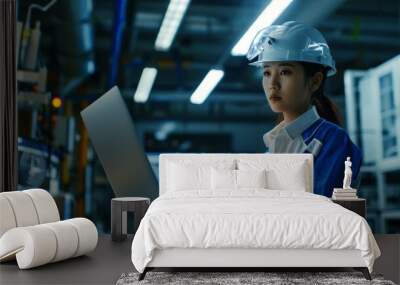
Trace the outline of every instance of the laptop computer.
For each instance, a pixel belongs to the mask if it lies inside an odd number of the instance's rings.
[[[134,123],[130,115],[127,107],[117,86],[116,85],[94,102],[84,109],[81,113],[82,118],[87,129],[91,141],[103,167],[116,197],[129,197],[138,196],[147,197],[152,200],[158,197],[158,182],[149,162],[135,129]]]

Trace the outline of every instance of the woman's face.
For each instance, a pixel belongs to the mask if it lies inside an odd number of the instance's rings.
[[[311,93],[305,82],[303,66],[297,62],[268,62],[263,65],[263,88],[270,106],[274,112],[293,113],[301,113],[308,109],[308,108],[311,103]]]

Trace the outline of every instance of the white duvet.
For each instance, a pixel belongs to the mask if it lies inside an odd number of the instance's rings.
[[[324,196],[298,191],[289,191],[248,189],[237,191],[209,195],[204,192],[200,194],[196,191],[173,192],[164,194],[153,201],[137,230],[132,245],[132,261],[137,271],[142,272],[148,263],[152,260],[154,249],[176,248],[273,248],[358,249],[370,272],[372,271],[374,260],[380,256],[380,252],[369,226],[364,218],[334,203]]]

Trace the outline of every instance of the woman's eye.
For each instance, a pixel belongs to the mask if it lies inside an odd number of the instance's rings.
[[[291,73],[291,71],[289,70],[284,70],[280,71],[280,74],[283,75],[290,75]],[[270,71],[264,71],[263,74],[264,76],[269,77],[271,75]]]

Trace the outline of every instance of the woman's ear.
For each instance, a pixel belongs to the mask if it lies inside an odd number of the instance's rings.
[[[311,93],[315,92],[321,86],[323,79],[324,76],[322,72],[316,72],[311,78],[309,82],[310,85],[309,85]]]

